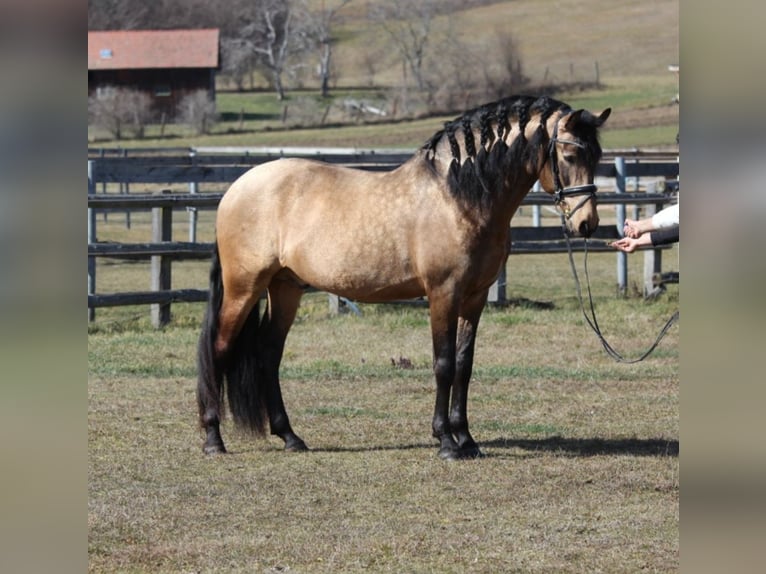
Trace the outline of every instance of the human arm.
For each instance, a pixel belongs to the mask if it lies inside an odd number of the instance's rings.
[[[664,209],[649,217],[637,220],[629,219],[625,220],[623,231],[624,236],[631,238],[637,238],[649,232],[673,226],[679,224],[679,205],[675,204]]]
[[[658,212],[651,217],[652,230],[657,230],[667,228],[673,226],[677,226],[679,223],[679,204],[674,204]]]
[[[643,233],[637,238],[626,236],[612,243],[611,246],[623,252],[630,253],[643,246],[656,246],[669,244],[679,241],[679,226],[677,225],[671,227],[667,227],[647,233]]]
[[[674,226],[664,227],[649,233],[651,246],[665,245],[678,242],[680,234],[679,229],[679,225],[672,225]]]

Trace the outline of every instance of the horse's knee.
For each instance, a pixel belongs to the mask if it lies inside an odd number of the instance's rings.
[[[455,362],[446,357],[441,357],[436,359],[435,358],[433,369],[437,384],[442,384],[443,381],[449,382],[450,386],[454,377],[455,371]]]

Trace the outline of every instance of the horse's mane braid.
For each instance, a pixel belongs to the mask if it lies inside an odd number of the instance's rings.
[[[510,127],[508,119],[508,115],[509,111],[507,107],[504,103],[500,103],[497,108],[496,115],[498,127],[497,126],[498,133],[498,137],[501,141],[504,136],[506,130],[510,132]]]
[[[548,97],[512,96],[470,110],[451,121],[445,122],[444,128],[436,133],[423,145],[423,149],[433,152],[443,137],[447,138],[453,158],[460,162],[462,154],[455,134],[457,130],[463,130],[464,150],[467,158],[475,158],[477,153],[476,141],[473,130],[478,127],[480,147],[487,149],[488,144],[493,144],[496,139],[504,140],[511,131],[511,122],[515,121],[518,125],[522,139],[527,124],[534,113],[539,114],[543,122],[558,109],[566,107],[563,103]],[[492,128],[493,122],[496,126],[496,135]]]
[[[479,115],[480,135],[480,145],[482,148],[486,148],[487,144],[491,144],[494,140],[494,133],[491,129],[490,122],[490,112],[487,110],[482,110]]]
[[[472,129],[472,118],[463,115],[461,122],[463,129],[466,152],[466,155],[470,158],[476,157],[476,152],[475,141]]]
[[[455,126],[446,125],[444,131],[447,136],[453,158],[457,160],[458,164],[460,162],[461,154],[459,145],[457,142],[455,134]]]
[[[526,126],[529,121],[529,106],[520,106],[518,102],[514,102],[513,106],[515,114],[518,119],[519,129],[521,137],[524,137],[524,134]]]

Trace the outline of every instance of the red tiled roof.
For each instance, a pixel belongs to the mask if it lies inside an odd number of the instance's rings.
[[[219,29],[191,29],[189,30],[129,30],[88,32],[88,70],[165,68],[217,68],[219,63]]]

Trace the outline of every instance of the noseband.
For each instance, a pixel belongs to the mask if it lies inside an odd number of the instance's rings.
[[[564,116],[554,124],[553,134],[549,142],[548,151],[555,186],[554,199],[556,205],[568,219],[590,199],[595,199],[595,194],[598,188],[594,183],[567,187],[563,187],[561,182],[556,147],[556,143],[560,143],[573,145],[584,150],[585,145],[579,142],[572,140],[565,140],[557,137],[559,123]],[[580,196],[584,196],[572,210],[563,200],[567,197]]]

